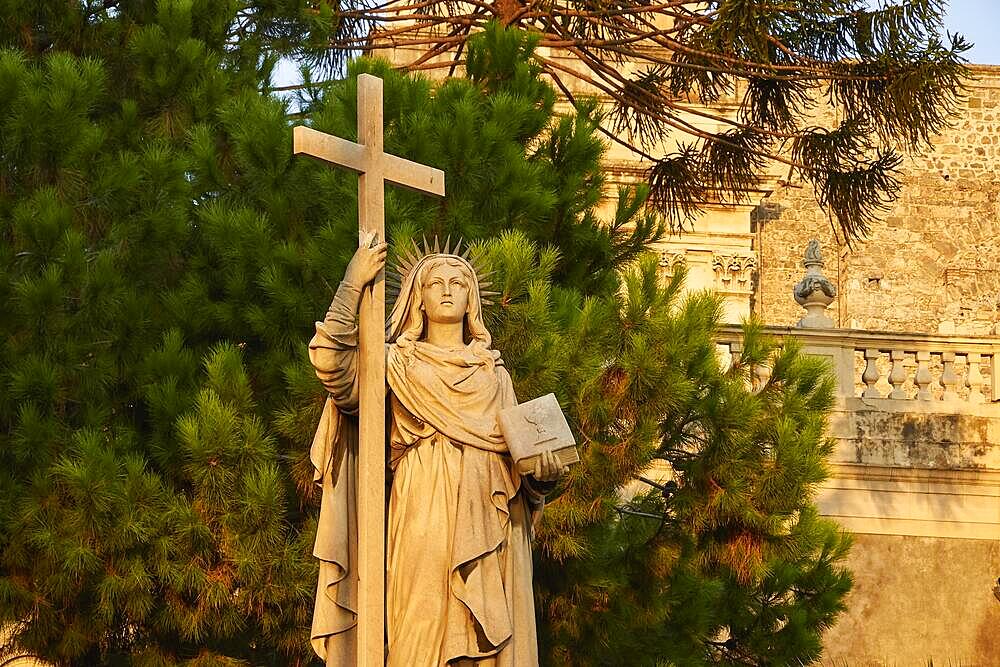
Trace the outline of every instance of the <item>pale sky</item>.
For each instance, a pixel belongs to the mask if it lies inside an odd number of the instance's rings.
[[[966,55],[970,62],[978,64],[1000,64],[1000,0],[950,0],[946,26],[949,31],[962,33],[974,46]]]

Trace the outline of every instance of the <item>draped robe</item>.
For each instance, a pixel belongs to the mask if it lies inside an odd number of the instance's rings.
[[[386,610],[389,666],[487,665],[530,667],[538,663],[531,579],[531,510],[539,511],[544,497],[515,472],[497,423],[498,410],[516,404],[511,380],[497,352],[470,345],[449,351],[421,341],[403,345],[387,344],[387,379],[391,410],[389,456],[392,478],[388,512]],[[322,502],[314,554],[321,563],[311,637],[314,648],[327,665],[355,666],[357,524],[356,503],[357,475],[357,331],[355,320],[359,291],[343,282],[323,323],[317,323],[309,357],[329,393],[311,450],[315,481],[322,487]]]

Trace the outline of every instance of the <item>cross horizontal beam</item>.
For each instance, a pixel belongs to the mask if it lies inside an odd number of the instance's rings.
[[[367,150],[366,146],[303,126],[296,126],[293,130],[293,151],[295,155],[302,154],[309,155],[346,168],[358,173],[381,173],[382,179],[412,190],[441,196],[445,194],[444,171],[389,154],[381,153],[373,155]]]

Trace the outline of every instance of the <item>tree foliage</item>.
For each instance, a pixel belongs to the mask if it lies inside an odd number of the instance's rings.
[[[870,226],[897,196],[901,152],[921,150],[949,123],[967,76],[962,55],[970,46],[961,36],[945,34],[942,22],[946,0],[795,0],[788,2],[734,0],[692,1],[688,0],[535,2],[528,0],[387,0],[330,0],[302,10],[314,19],[310,36],[295,53],[314,64],[335,72],[352,53],[386,53],[407,70],[454,72],[466,61],[468,40],[492,21],[527,32],[546,50],[533,55],[540,68],[574,105],[591,104],[579,96],[582,89],[605,100],[602,132],[647,162],[654,203],[671,222],[680,227],[700,212],[703,202],[725,198],[741,200],[759,188],[766,171],[783,168],[786,180],[807,181],[848,240],[865,236]],[[827,126],[815,112],[822,102],[834,107],[837,119]]]
[[[0,292],[0,521],[0,617],[9,645],[64,665],[123,664],[154,665],[306,664],[312,660],[307,635],[317,571],[311,552],[318,500],[307,455],[324,396],[304,349],[356,243],[356,180],[351,174],[291,155],[288,104],[266,95],[269,43],[292,38],[298,4],[263,3],[248,15],[246,3],[161,0],[156,3],[13,3],[0,33]],[[644,208],[646,188],[624,190],[612,221],[596,215],[603,187],[596,116],[587,110],[560,116],[524,35],[493,29],[469,43],[468,77],[435,84],[395,72],[385,62],[357,61],[346,80],[325,87],[308,108],[310,125],[351,139],[356,125],[355,76],[366,70],[386,79],[386,148],[448,172],[449,197],[439,202],[391,188],[386,195],[387,223],[394,245],[422,235],[464,236],[493,270],[502,297],[489,322],[523,399],[555,390],[581,441],[584,459],[553,498],[538,534],[538,604],[545,660],[552,664],[762,664],[779,656],[808,662],[819,654],[819,634],[841,607],[849,577],[838,564],[847,543],[833,525],[816,517],[809,498],[830,444],[821,433],[831,390],[825,370],[789,345],[778,347],[749,325],[738,363],[726,370],[716,356],[719,304],[708,295],[682,296],[680,273],[664,286],[646,249],[664,230]],[[628,499],[619,488],[660,458],[677,470],[679,485]],[[755,392],[747,385],[751,367],[767,360],[775,367],[769,383]]]

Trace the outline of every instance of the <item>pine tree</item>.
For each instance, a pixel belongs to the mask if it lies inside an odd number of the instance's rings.
[[[156,3],[13,3],[0,32],[0,118],[4,159],[0,169],[0,385],[0,620],[14,645],[59,664],[305,664],[313,660],[306,637],[316,577],[311,550],[317,503],[307,454],[324,396],[304,354],[313,321],[323,313],[356,242],[355,177],[291,155],[288,104],[264,94],[277,47],[298,35],[301,4],[161,0]],[[680,297],[681,277],[658,286],[655,263],[642,252],[664,229],[644,209],[646,188],[623,191],[614,221],[598,221],[601,147],[594,109],[560,117],[524,36],[494,29],[469,44],[468,77],[433,85],[372,61],[357,61],[346,80],[324,87],[303,109],[313,127],[351,138],[355,124],[354,77],[365,70],[386,79],[386,149],[447,171],[450,196],[438,203],[393,188],[387,194],[387,226],[396,245],[421,235],[464,236],[495,271],[502,297],[489,322],[523,399],[555,390],[581,439],[584,459],[554,498],[538,535],[539,611],[546,657],[553,664],[764,662],[774,656],[815,657],[818,633],[836,614],[849,579],[837,563],[846,545],[834,528],[816,517],[807,490],[823,476],[823,415],[830,393],[823,369],[788,346],[777,349],[750,326],[739,364],[721,369],[712,343],[720,312],[711,296]],[[671,461],[684,482],[675,490],[624,501],[617,490],[657,457]],[[773,378],[762,392],[746,389],[751,366],[773,356]]]
[[[254,52],[225,52],[221,28],[233,19],[233,8],[218,3],[160,2],[99,9],[55,3],[20,3],[5,14],[0,63],[3,164],[0,200],[2,271],[2,433],[0,621],[21,647],[60,664],[105,664],[127,659],[146,665],[240,657],[257,663],[290,664],[307,656],[302,637],[312,593],[307,516],[300,512],[271,422],[275,395],[250,389],[282,372],[262,357],[286,355],[253,334],[251,308],[236,313],[226,291],[254,289],[262,267],[254,264],[246,286],[238,265],[227,271],[207,252],[212,240],[231,251],[228,231],[259,243],[272,231],[261,223],[269,212],[283,221],[283,200],[295,193],[263,173],[235,122],[249,120],[269,132],[255,141],[272,141],[267,158],[288,163],[284,108],[257,95],[261,74]],[[220,215],[218,185],[246,204]],[[268,265],[289,248],[264,246]],[[245,350],[248,338],[268,353]],[[198,173],[212,166],[216,180]]]

